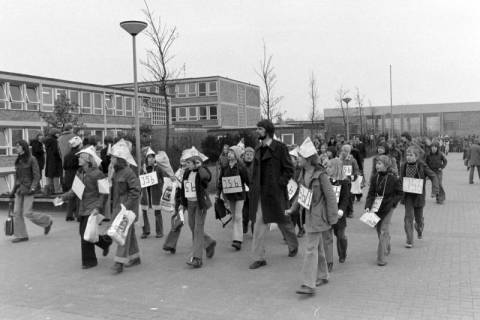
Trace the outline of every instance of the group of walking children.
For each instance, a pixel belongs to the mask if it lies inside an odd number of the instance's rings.
[[[302,145],[289,153],[285,145],[273,138],[275,128],[269,120],[262,120],[256,125],[260,143],[256,148],[246,148],[241,144],[225,148],[216,182],[216,199],[222,199],[232,215],[232,249],[239,252],[242,248],[243,238],[250,222],[253,235],[252,250],[253,262],[249,269],[256,269],[266,265],[265,235],[272,223],[276,223],[288,245],[288,256],[295,257],[299,247],[294,225],[299,227],[298,237],[306,235],[305,252],[301,275],[302,282],[296,293],[313,296],[316,287],[327,284],[334,265],[334,236],[340,264],[346,262],[348,242],[346,234],[347,217],[353,215],[354,192],[351,184],[364,177],[349,144],[342,145],[338,157],[331,157],[324,153],[320,155],[310,138],[306,138]],[[144,162],[137,165],[131,154],[131,143],[122,139],[108,148],[111,161],[102,171],[102,159],[98,157],[93,146],[73,150],[78,158],[78,168],[69,180],[70,190],[54,200],[58,204],[64,201],[76,202],[69,207],[79,219],[82,267],[88,269],[98,265],[94,246],[101,247],[103,257],[107,256],[112,242],[117,243],[112,272],[116,274],[141,263],[139,248],[135,232],[135,225],[141,208],[143,219],[142,240],[151,235],[149,216],[152,211],[155,221],[155,238],[162,238],[164,234],[162,213],[171,213],[171,228],[162,247],[165,251],[175,254],[178,240],[187,215],[192,237],[192,248],[186,263],[193,268],[201,268],[206,258],[213,258],[217,242],[205,233],[204,227],[208,209],[212,207],[208,187],[212,180],[212,174],[204,163],[208,158],[193,147],[182,152],[179,169],[174,172],[165,153],[161,151],[156,154],[150,147],[143,150]],[[447,161],[435,142],[424,160],[419,146],[412,144],[405,149],[404,159],[399,166],[394,156],[388,154],[388,145],[381,145],[375,158],[365,205],[365,213],[374,213],[378,220],[375,226],[378,238],[377,265],[386,266],[386,258],[391,250],[389,230],[393,213],[400,201],[406,205],[404,223],[407,248],[413,248],[415,228],[418,239],[422,239],[424,230],[425,182],[427,177],[432,180],[432,193],[440,204],[445,198],[443,189],[439,184]],[[16,146],[19,155],[16,162],[15,207],[15,243],[28,240],[22,216],[28,217],[48,234],[52,225],[51,216],[32,213],[33,193],[38,185],[39,169],[35,159],[29,153],[28,144],[21,140]],[[90,238],[87,231],[93,218],[97,226],[105,217],[111,224],[107,233]],[[156,183],[145,184],[133,169],[139,166],[141,175],[155,175]],[[116,237],[116,232],[122,233],[121,241]],[[79,142],[72,138],[72,147]],[[117,223],[117,217],[124,219]]]

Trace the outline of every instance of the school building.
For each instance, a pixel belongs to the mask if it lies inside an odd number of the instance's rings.
[[[399,135],[403,132],[408,132],[413,136],[430,136],[447,135],[452,137],[459,136],[459,137],[474,134],[480,134],[480,102],[460,102],[456,103],[419,104],[405,105],[393,105],[393,129],[394,135]],[[349,108],[350,135],[387,133],[390,132],[391,124],[391,117],[390,106],[377,106],[375,107],[363,107],[361,111],[357,108]],[[346,130],[346,117],[340,108],[324,109],[326,131],[328,135],[345,134]]]

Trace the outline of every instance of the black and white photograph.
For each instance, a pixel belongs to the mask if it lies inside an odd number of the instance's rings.
[[[480,2],[472,0],[295,0],[0,0],[0,221],[4,230],[0,237],[0,320],[254,320],[258,319],[297,320],[480,320]]]

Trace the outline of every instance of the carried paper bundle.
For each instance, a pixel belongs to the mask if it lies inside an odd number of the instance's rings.
[[[177,188],[177,183],[168,178],[164,178],[164,182],[163,187],[162,194],[160,202],[161,211],[166,212],[173,212],[175,207],[175,199]]]
[[[369,212],[365,212],[360,218],[360,222],[361,221],[373,228],[373,227],[377,226],[376,225],[380,220],[380,219],[374,212],[368,211]]]
[[[171,166],[168,156],[165,151],[159,151],[155,156],[155,160],[158,166],[170,177],[174,175],[174,172]]]
[[[128,232],[136,217],[134,212],[127,210],[123,204],[121,204],[121,210],[117,215],[107,233],[112,239],[120,245],[123,246],[125,243]]]

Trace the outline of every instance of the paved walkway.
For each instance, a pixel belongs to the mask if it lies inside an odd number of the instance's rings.
[[[99,258],[99,267],[87,270],[81,270],[78,228],[76,222],[65,223],[63,212],[53,212],[54,222],[51,234],[45,238],[40,229],[27,222],[31,241],[14,245],[0,235],[0,319],[57,319],[61,320],[112,319],[295,319],[480,319],[480,184],[468,185],[467,173],[461,161],[461,154],[455,153],[448,156],[449,164],[444,177],[447,200],[444,205],[437,205],[429,197],[425,212],[424,240],[416,241],[414,249],[403,248],[405,238],[403,228],[404,206],[398,206],[392,221],[392,250],[387,267],[379,267],[375,265],[377,239],[375,231],[357,220],[365,201],[355,204],[355,219],[348,219],[349,252],[345,265],[335,264],[330,283],[319,289],[314,298],[302,298],[294,293],[300,282],[301,254],[295,258],[287,258],[287,249],[277,230],[268,235],[268,266],[257,270],[248,270],[251,237],[246,238],[242,252],[234,252],[230,246],[231,228],[222,229],[210,212],[206,230],[218,240],[216,256],[200,269],[190,270],[185,263],[191,240],[191,233],[185,228],[176,255],[165,254],[161,249],[164,240],[152,238],[141,241],[142,264],[117,276],[110,275],[113,254]],[[7,212],[3,208],[0,212],[0,222],[4,221]],[[365,167],[372,167],[369,160]]]

